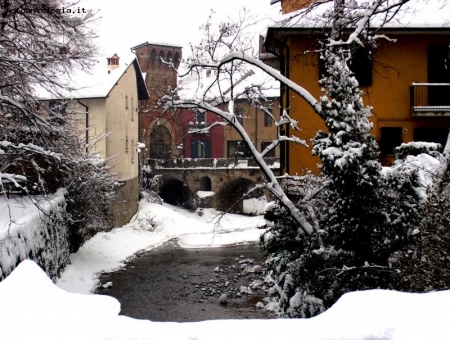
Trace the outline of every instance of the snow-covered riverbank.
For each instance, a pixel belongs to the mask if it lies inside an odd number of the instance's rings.
[[[205,208],[200,215],[168,205],[161,205],[153,203],[148,203],[143,200],[140,205],[138,214],[126,225],[108,232],[99,233],[83,245],[77,253],[70,255],[71,263],[57,282],[58,287],[62,288],[69,292],[88,294],[94,290],[98,280],[98,273],[113,271],[122,267],[125,260],[140,251],[154,248],[173,238],[177,238],[180,246],[187,248],[200,248],[244,244],[258,241],[261,234],[265,231],[259,228],[267,223],[261,215],[252,217],[240,215],[228,214],[218,221],[217,211]]]
[[[121,267],[121,261],[132,255],[137,251],[154,247],[172,238],[179,238],[182,245],[206,247],[248,242],[257,240],[262,230],[257,228],[265,223],[261,217],[248,217],[229,215],[222,219],[220,228],[207,222],[211,217],[209,210],[202,216],[193,216],[184,211],[175,211],[169,207],[148,203],[142,203],[139,213],[130,224],[107,233],[100,233],[84,245],[78,253],[71,255],[72,263],[55,286],[41,269],[31,261],[23,261],[12,274],[0,284],[0,318],[2,326],[1,339],[78,339],[118,339],[198,340],[291,339],[314,340],[419,340],[427,339],[444,340],[450,339],[450,291],[421,294],[414,294],[377,290],[346,294],[330,309],[319,316],[309,319],[239,320],[221,320],[187,323],[168,323],[134,319],[119,315],[121,305],[115,298],[88,294],[97,282],[97,272],[110,270]],[[147,223],[150,219],[156,229],[149,231]]]

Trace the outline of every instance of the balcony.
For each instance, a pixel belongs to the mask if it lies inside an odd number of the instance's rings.
[[[192,122],[193,121],[189,122],[188,134],[205,134],[209,135],[210,134],[210,130],[209,128],[211,124],[204,122],[205,121],[197,122],[198,121]]]
[[[450,117],[450,83],[413,83],[410,88],[411,111],[414,117]]]

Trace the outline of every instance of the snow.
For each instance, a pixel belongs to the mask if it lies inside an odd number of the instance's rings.
[[[114,69],[108,69],[106,59],[107,55],[101,55],[96,58],[96,63],[92,69],[88,71],[84,70],[77,70],[66,79],[60,79],[63,83],[67,84],[68,89],[58,90],[58,96],[53,93],[48,92],[46,89],[39,87],[35,87],[35,96],[41,100],[47,100],[63,98],[105,98],[130,66],[134,63],[134,58],[121,59],[118,67]]]
[[[382,174],[385,176],[395,176],[397,172],[405,171],[410,172],[417,171],[418,173],[419,186],[415,189],[421,200],[425,201],[427,198],[427,192],[429,187],[433,184],[436,174],[438,174],[442,166],[441,161],[427,154],[420,154],[416,156],[408,155],[405,160],[396,160],[391,167],[382,167]]]
[[[61,221],[59,223],[51,222],[51,217],[45,214],[62,212],[64,203],[64,189],[60,189],[54,194],[46,197],[40,196],[35,196],[31,197],[23,196],[11,195],[9,199],[4,195],[0,195],[0,278],[7,275],[15,268],[17,264],[30,256],[36,256],[40,251],[41,264],[51,271],[52,275],[56,275],[60,263],[68,259],[68,249],[62,240],[68,235],[64,235],[65,227]]]
[[[447,319],[450,308],[450,291],[445,291],[421,294],[405,293],[381,290],[373,290],[346,294],[331,308],[319,316],[309,319],[237,320],[217,320],[191,323],[155,322],[134,319],[124,316],[119,316],[120,306],[118,301],[112,297],[100,295],[84,295],[66,292],[55,285],[34,262],[27,260],[22,262],[10,276],[0,283],[0,317],[2,321],[2,338],[13,340],[32,339],[91,339],[128,340],[137,339],[182,340],[195,339],[200,340],[281,339],[324,340],[421,340],[425,339],[442,340],[450,338],[450,324]]]
[[[410,1],[403,5],[398,15],[388,23],[384,23],[384,14],[371,18],[371,27],[378,27],[381,23],[386,28],[390,29],[427,28],[435,28],[440,29],[450,26],[450,21],[447,14],[450,9],[450,2],[442,0],[435,0],[431,1],[425,0]],[[291,13],[281,15],[275,19],[276,24],[271,27],[309,28],[329,26],[332,17],[331,13],[334,9],[332,1],[316,7],[308,12],[302,9]],[[373,5],[365,0],[357,0],[356,2],[360,7],[358,11],[361,18],[370,13],[370,7]],[[393,2],[387,2],[382,5],[385,7],[391,5]],[[347,9],[352,9],[347,3]],[[364,8],[366,12],[362,15]]]
[[[247,214],[257,215],[261,215],[264,214],[267,203],[267,200],[265,196],[263,196],[259,198],[252,198],[243,200],[243,212]]]
[[[216,194],[212,191],[203,191],[199,190],[201,191],[197,191],[197,193],[196,193],[199,198],[204,198],[213,196]]]
[[[178,92],[179,97],[186,100],[194,98],[197,99],[203,99],[205,95],[206,98],[212,100],[217,99],[220,95],[224,95],[224,103],[229,99],[227,111],[234,114],[234,109],[235,103],[230,96],[231,94],[229,90],[231,83],[229,78],[221,76],[218,83],[216,77],[206,77],[206,70],[202,70],[202,73],[181,77],[179,79],[179,84],[180,88]],[[280,86],[279,82],[258,68],[250,65],[245,65],[246,72],[242,71],[233,75],[234,97],[235,99],[237,94],[243,94],[250,88],[259,87],[262,94],[267,98],[278,98],[280,93]],[[276,74],[279,71],[272,69]],[[182,68],[187,65],[181,65]],[[181,75],[184,72],[180,71]],[[222,89],[227,89],[226,92]]]
[[[263,226],[267,223],[262,216],[247,217],[242,215],[228,214],[223,216],[213,209],[203,209],[201,216],[183,209],[164,204],[148,203],[143,199],[140,203],[139,211],[128,224],[120,228],[116,228],[109,232],[100,232],[84,244],[77,253],[71,254],[70,259],[72,264],[68,266],[57,283],[59,287],[71,292],[87,294],[93,291],[98,283],[98,273],[105,271],[114,271],[124,266],[123,261],[143,250],[148,250],[161,245],[171,239],[178,238],[179,246],[187,248],[214,247],[244,244],[258,241],[260,236],[265,230],[257,228]]]
[[[25,259],[0,285],[0,319],[2,323],[2,338],[11,340],[34,339],[89,339],[128,340],[137,339],[182,340],[195,339],[199,340],[286,339],[296,338],[306,340],[421,340],[425,339],[442,340],[450,338],[450,324],[448,320],[450,309],[450,291],[446,291],[418,294],[379,290],[349,293],[345,295],[330,309],[319,316],[309,319],[237,320],[219,320],[190,323],[154,322],[147,320],[138,320],[119,315],[120,303],[113,297],[89,294],[97,282],[98,272],[113,270],[123,266],[122,261],[141,250],[155,247],[170,239],[177,237],[182,247],[201,247],[222,246],[257,240],[261,231],[257,228],[265,223],[262,217],[251,217],[229,214],[222,217],[219,227],[215,226],[218,213],[211,209],[204,209],[202,216],[174,207],[149,203],[142,200],[138,213],[129,224],[111,231],[97,234],[70,257],[72,261],[56,286],[34,262]]]

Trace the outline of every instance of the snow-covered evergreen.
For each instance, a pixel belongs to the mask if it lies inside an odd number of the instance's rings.
[[[318,99],[305,89],[250,55],[249,51],[226,43],[227,38],[239,35],[239,25],[227,26],[226,34],[213,35],[211,25],[207,26],[207,42],[196,49],[186,63],[188,72],[200,72],[205,68],[215,71],[214,83],[199,89],[195,96],[165,97],[167,108],[186,108],[206,110],[219,116],[237,130],[266,176],[267,185],[277,199],[280,208],[271,211],[273,225],[261,238],[262,247],[267,252],[268,280],[273,285],[270,290],[271,308],[278,308],[281,315],[291,317],[304,317],[318,314],[333,304],[340,296],[348,291],[383,287],[381,288],[417,291],[446,288],[450,283],[449,264],[442,259],[447,258],[448,215],[445,211],[448,198],[448,156],[440,155],[436,145],[409,145],[398,148],[399,160],[391,169],[383,169],[378,160],[378,146],[372,133],[370,120],[371,108],[364,105],[358,83],[348,65],[354,48],[366,45],[376,49],[377,39],[390,39],[368,29],[374,25],[378,27],[397,19],[408,2],[383,0],[349,2],[337,0],[316,3],[306,9],[285,16],[280,25],[302,26],[326,29],[320,53],[325,62],[327,72],[322,76],[323,95]],[[234,74],[245,69],[246,65],[262,70],[301,97],[324,121],[328,131],[318,131],[313,143],[313,153],[322,160],[322,177],[312,180],[306,176],[298,180],[287,175],[278,179],[267,169],[261,154],[254,147],[251,139],[233,115],[217,106],[223,103],[233,107],[234,97],[246,94],[235,82]],[[290,117],[287,109],[278,122],[278,126],[289,125],[294,134],[300,127]],[[285,194],[293,188],[282,187],[282,180],[300,182],[302,186],[293,196]],[[279,135],[274,145],[287,141],[307,145],[293,134],[289,137]],[[212,47],[223,46],[229,52],[219,55],[211,55]],[[231,91],[221,91],[221,81],[226,81]],[[439,229],[433,242],[429,241],[434,227]],[[257,106],[263,102],[249,96]],[[433,268],[439,263],[440,273]],[[417,154],[425,151],[432,156]],[[413,276],[415,268],[421,273]],[[435,258],[432,253],[441,254]]]

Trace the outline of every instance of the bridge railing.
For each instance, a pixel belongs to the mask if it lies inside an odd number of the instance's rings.
[[[166,160],[158,159],[147,159],[146,162],[153,169],[176,169],[199,168],[259,168],[253,158],[242,158],[238,159],[232,158],[175,158]],[[280,158],[276,157],[264,158],[265,162],[271,167],[276,169],[280,168]]]

